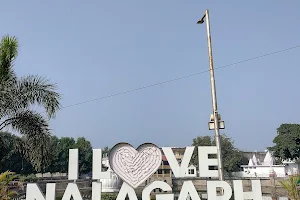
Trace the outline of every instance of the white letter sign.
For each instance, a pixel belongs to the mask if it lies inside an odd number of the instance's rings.
[[[209,170],[209,166],[218,166],[218,162],[217,159],[209,159],[208,156],[210,154],[217,154],[217,150],[216,146],[200,146],[202,147],[198,147],[199,166],[199,173],[200,177],[218,177],[218,170]]]
[[[92,200],[101,200],[102,188],[102,183],[100,182],[93,182],[92,185]]]
[[[189,193],[191,198],[193,200],[201,200],[201,199],[198,194],[192,182],[193,181],[185,181],[182,186],[178,200],[186,200],[188,196]]]
[[[185,174],[189,165],[194,149],[194,147],[186,147],[184,155],[180,167],[176,159],[172,150],[172,148],[168,147],[164,147],[162,148],[165,155],[174,174],[174,175],[176,178],[185,177]]]
[[[69,149],[69,160],[68,175],[68,179],[71,180],[77,180],[78,178],[78,149]]]
[[[161,176],[171,178],[176,190],[180,188],[178,200],[201,200],[201,196],[197,192],[195,185],[197,185],[197,189],[203,191],[203,184],[204,180],[199,180],[196,178],[198,173],[197,169],[194,165],[189,166],[195,147],[191,146],[184,148],[176,149],[176,157],[171,147],[165,147],[161,148],[151,143],[145,143],[136,148],[127,143],[119,143],[110,150],[107,158],[102,162],[102,149],[93,149],[92,176],[91,196],[91,200],[99,200],[103,197],[102,192],[102,185],[101,181],[106,179],[108,182],[108,189],[115,191],[119,190],[116,200],[138,200],[135,190],[137,188],[138,194],[142,194],[141,200],[150,200],[155,193],[156,200],[174,200],[175,195],[172,191],[172,187],[168,184],[165,177],[163,181]],[[236,200],[262,200],[262,192],[260,180],[251,180],[252,186],[252,191],[243,192],[243,184],[242,180],[233,180],[233,187],[230,182],[210,180],[206,181],[207,200],[229,200],[234,198]],[[64,183],[64,185],[68,183],[61,200],[84,200],[76,183],[79,173],[78,149],[69,149],[69,159],[68,180],[73,180]],[[218,166],[218,159],[210,157],[217,154],[217,146],[198,146],[199,176],[210,179],[219,177],[218,169],[211,170],[211,167]],[[37,184],[28,183],[26,190],[26,200],[56,200],[55,193],[55,183],[46,184],[46,192],[45,197]],[[108,167],[107,171],[102,171],[103,166]],[[109,192],[106,186],[104,192]],[[160,189],[158,195],[155,189]],[[146,185],[144,189],[140,187]],[[182,180],[176,180],[177,177]],[[85,163],[80,163],[80,166]],[[119,185],[123,182],[122,186]],[[181,179],[187,177],[187,179]]]
[[[232,194],[232,190],[230,186],[227,182],[223,181],[207,181],[207,189],[208,199],[211,200],[229,200],[231,198]],[[217,196],[217,188],[222,188],[223,190],[223,195],[221,196]]]
[[[72,196],[73,198],[73,200],[82,200],[82,197],[79,190],[77,185],[75,184],[77,183],[69,183],[67,186],[67,187],[62,198],[62,200],[70,200],[71,198]]]
[[[108,172],[102,172],[102,150],[100,149],[93,149],[93,159],[92,178],[97,180],[102,179],[109,179],[110,177],[110,173]]]
[[[116,199],[117,200],[125,200],[127,195],[128,195],[129,200],[138,200],[138,199],[135,192],[133,188],[129,186],[125,181],[122,185],[122,186]]]
[[[151,191],[157,188],[163,189],[161,190],[165,191],[172,191],[172,188],[167,183],[160,181],[155,181],[149,185],[143,190],[142,195],[142,200],[151,200],[150,197]],[[165,200],[173,200],[174,198],[174,194],[159,194],[157,195],[156,196],[156,200],[160,200],[158,199]]]
[[[46,198],[45,198],[37,184],[33,184],[29,183],[27,184],[26,195],[26,200],[55,200],[55,188],[56,184],[54,183],[47,183],[46,188]]]
[[[261,186],[260,181],[261,180],[251,180],[252,186],[252,192],[243,192],[243,187],[242,180],[235,180],[233,181],[234,187],[234,193],[235,199],[243,200],[245,199],[262,200]]]

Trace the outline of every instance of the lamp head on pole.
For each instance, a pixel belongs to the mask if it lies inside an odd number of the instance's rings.
[[[204,16],[196,23],[199,24],[203,24],[204,23],[204,19],[206,16],[206,14],[204,14]]]
[[[199,20],[198,20],[197,24],[203,24],[204,22],[204,20],[207,14],[208,14],[208,10],[206,10],[204,16]]]

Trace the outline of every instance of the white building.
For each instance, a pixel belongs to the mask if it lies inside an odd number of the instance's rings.
[[[122,184],[122,180],[111,170],[109,163],[108,157],[103,157],[102,160],[102,164],[109,169],[106,171],[110,173],[110,179],[100,179],[100,180],[102,184],[102,192],[105,193],[110,193],[119,192],[120,189]]]
[[[242,165],[243,171],[243,172],[234,173],[236,174],[234,175],[245,177],[284,177],[287,175],[298,174],[299,169],[299,165],[294,162],[290,161],[291,162],[283,161],[281,165],[275,165],[274,163],[274,159],[272,155],[268,150],[263,161],[262,163],[253,153],[253,157],[249,159],[249,161],[248,165]]]
[[[288,160],[286,160],[282,162],[285,166],[286,174],[289,175],[299,174],[300,165],[294,161]]]
[[[195,166],[194,165],[190,165],[187,169],[185,174],[187,178],[188,177],[197,177],[197,170]]]

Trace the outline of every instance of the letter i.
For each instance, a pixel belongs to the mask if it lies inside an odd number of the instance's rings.
[[[69,149],[69,158],[68,175],[68,180],[74,180],[74,183],[78,178],[78,149]]]

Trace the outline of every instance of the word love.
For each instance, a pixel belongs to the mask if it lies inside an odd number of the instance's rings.
[[[124,181],[116,200],[125,200],[127,196],[131,200],[137,200],[137,196],[134,189],[141,185],[146,180],[156,172],[160,165],[162,160],[162,150],[176,179],[186,177],[186,172],[193,154],[195,147],[186,147],[182,161],[179,165],[171,147],[165,147],[160,150],[156,145],[149,143],[144,144],[135,149],[130,145],[126,143],[119,143],[112,148],[109,154],[109,162],[111,169]],[[228,182],[222,181],[207,181],[207,195],[209,200],[230,200],[234,189],[234,198],[237,200],[249,199],[262,200],[260,180],[252,180],[252,192],[244,192],[241,179],[233,181],[233,191]],[[198,146],[199,177],[218,177],[218,171],[209,167],[218,165],[217,159],[208,156],[217,153],[217,148],[213,146]],[[110,173],[102,170],[102,153],[101,149],[94,149],[93,154],[92,179],[95,180],[92,184],[92,200],[101,200],[102,187],[100,179],[110,179]],[[167,183],[160,181],[154,181],[146,186],[142,192],[142,200],[150,200],[150,194],[155,189],[160,189],[166,192],[165,194],[156,194],[156,200],[173,200],[172,188]],[[28,184],[27,189],[26,200],[55,200],[55,183],[48,183],[46,187],[46,196],[44,196],[36,184]],[[179,200],[186,200],[189,195],[192,200],[201,200],[192,181],[184,181],[179,196]],[[75,181],[78,177],[78,149],[70,149],[69,154],[69,167],[68,178]],[[72,198],[75,200],[83,200],[76,183],[69,183],[61,200],[69,200]],[[221,196],[216,194],[221,188],[223,192]]]
[[[156,145],[148,143],[141,145],[136,150],[130,145],[126,143],[119,143],[112,148],[109,154],[109,162],[112,170],[131,186],[135,188],[139,185],[134,185],[128,180],[124,180],[125,179],[122,173],[130,173],[130,169],[134,172],[145,172],[141,169],[145,168],[146,171],[151,171],[146,179],[150,177],[159,167],[162,161],[161,150]],[[218,178],[218,170],[214,169],[209,169],[210,166],[218,166],[218,162],[216,158],[209,158],[208,155],[217,154],[217,148],[214,146],[198,146],[199,176],[203,178],[213,177]],[[182,178],[187,177],[186,172],[193,154],[195,147],[191,146],[192,147],[186,147],[184,155],[180,164],[178,162],[171,147],[163,147],[162,149],[173,173],[176,178]],[[102,171],[102,149],[93,149],[93,158],[92,179],[96,180],[103,179],[109,179],[110,177],[109,173]],[[69,180],[78,180],[78,149],[69,149],[69,169],[68,176]],[[129,161],[133,166],[129,167]],[[138,173],[137,175],[143,175]],[[135,163],[134,161],[139,161]]]

